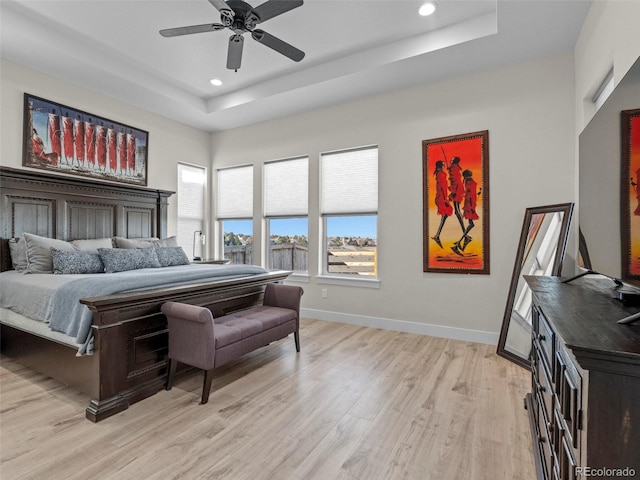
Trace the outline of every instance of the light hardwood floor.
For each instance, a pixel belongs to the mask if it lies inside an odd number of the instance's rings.
[[[301,354],[296,354],[292,337],[279,341],[218,371],[208,405],[199,405],[203,374],[194,372],[178,378],[172,391],[162,391],[95,425],[84,418],[88,397],[2,357],[0,368],[0,479],[40,479],[210,479],[243,480],[305,479],[526,480],[536,478],[529,429],[523,398],[529,387],[528,372],[495,355],[493,346],[303,319],[301,333]]]

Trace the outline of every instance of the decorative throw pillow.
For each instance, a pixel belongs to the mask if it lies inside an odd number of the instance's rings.
[[[103,273],[105,269],[99,253],[83,252],[79,251],[75,252],[62,251],[51,247],[53,270],[53,274],[80,274]]]
[[[146,268],[159,268],[160,266],[155,249],[151,248],[125,249],[111,249],[99,248],[98,252],[105,267],[106,273],[111,273]]]
[[[150,249],[148,248],[143,248],[141,249],[136,249],[139,253],[139,261],[138,268],[158,268],[161,266],[159,262],[155,248]]]
[[[23,233],[26,244],[27,260],[27,273],[53,273],[53,268],[52,257],[50,249],[53,248],[63,251],[72,252],[76,251],[73,245],[65,241],[49,238],[27,233]]]
[[[156,246],[155,249],[159,262],[162,267],[181,265],[185,265],[190,264],[190,260],[182,248],[183,247],[162,247]]]
[[[21,237],[22,238],[13,238],[9,239],[9,243],[10,255],[13,269],[17,271],[27,270],[27,260],[26,243],[25,239]]]
[[[70,242],[78,251],[94,253],[97,254],[98,252],[98,248],[113,248],[112,238],[100,238],[98,239],[90,239],[74,240]]]

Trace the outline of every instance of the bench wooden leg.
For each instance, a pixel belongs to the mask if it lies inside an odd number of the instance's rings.
[[[294,338],[297,352],[300,352],[300,343],[299,332],[297,331],[295,332],[294,333]]]
[[[179,363],[175,360],[169,359],[169,370],[167,383],[166,388],[166,390],[171,390],[173,383],[176,371],[177,363]]]
[[[201,404],[207,404],[209,396],[210,393],[214,368],[209,370],[205,370],[203,388]]]

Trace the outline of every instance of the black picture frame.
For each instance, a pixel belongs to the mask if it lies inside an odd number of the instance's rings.
[[[24,98],[23,153],[23,166],[51,171],[143,186],[147,186],[149,132],[118,122],[46,99],[25,93]]]

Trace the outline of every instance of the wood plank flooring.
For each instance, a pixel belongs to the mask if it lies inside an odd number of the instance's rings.
[[[177,378],[172,391],[162,391],[95,425],[84,418],[88,397],[2,357],[0,367],[0,479],[71,479],[164,480],[171,479],[280,480],[298,479],[385,480],[404,479],[427,480],[528,480],[535,477],[531,440],[523,398],[529,388],[529,372],[495,355],[494,346],[304,319],[301,330],[301,354],[296,354],[292,337],[250,354],[218,371],[208,405],[199,405],[203,374],[195,372]]]

